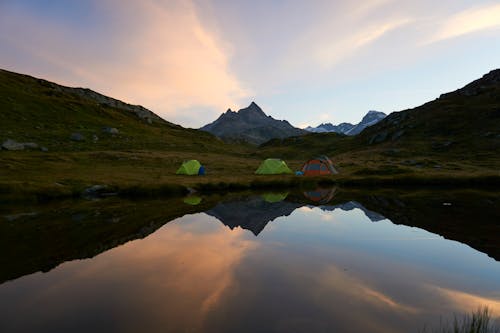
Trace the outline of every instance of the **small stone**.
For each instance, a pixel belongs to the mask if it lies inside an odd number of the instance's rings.
[[[40,150],[43,152],[47,152],[50,150],[46,147],[42,147],[44,146],[40,147]]]
[[[93,186],[86,188],[82,193],[82,197],[89,199],[97,198],[101,197],[102,193],[107,189],[107,186],[105,185],[93,185]]]
[[[71,140],[74,141],[80,142],[85,140],[85,138],[81,133],[75,132],[76,133],[72,133],[70,137]]]
[[[39,147],[39,145],[33,142],[26,142],[28,143],[23,143],[24,147],[24,148],[31,149],[38,149]]]
[[[119,130],[117,128],[109,127],[103,127],[102,130],[105,133],[115,135],[119,133]]]

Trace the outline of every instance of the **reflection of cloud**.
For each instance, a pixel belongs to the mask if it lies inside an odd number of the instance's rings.
[[[454,15],[449,18],[442,23],[440,28],[428,43],[430,43],[467,34],[473,32],[497,27],[500,27],[500,4],[490,4],[483,6],[465,10]]]
[[[334,289],[336,294],[344,294],[345,297],[353,301],[365,303],[384,309],[390,308],[393,311],[398,311],[402,313],[417,314],[420,310],[414,307],[402,303],[368,285],[364,282],[352,276],[348,273],[331,264],[319,277],[320,286],[321,285],[330,292]]]
[[[461,291],[434,286],[430,286],[430,288],[435,290],[443,296],[457,308],[458,308],[466,312],[474,311],[481,307],[487,306],[494,316],[500,317],[500,299],[490,298]]]
[[[410,306],[404,305],[395,301],[395,300],[388,296],[380,292],[365,286],[360,288],[360,295],[364,294],[363,298],[368,302],[387,307],[404,312],[413,313],[417,313],[418,311],[417,309]]]
[[[141,310],[137,311],[137,316],[143,315],[150,319],[164,321],[168,323],[166,327],[178,328],[170,331],[180,331],[188,328],[201,329],[204,320],[211,310],[216,307],[227,290],[235,285],[233,271],[245,254],[256,246],[255,242],[245,239],[245,232],[240,229],[230,231],[222,226],[218,227],[212,232],[191,232],[181,224],[170,223],[161,230],[143,241],[132,242],[111,253],[114,265],[132,267],[138,276],[128,276],[125,280],[135,287],[130,289],[131,299],[144,299],[153,315],[145,313]],[[141,331],[138,327],[129,327],[130,331]],[[136,286],[134,282],[138,278],[140,282]],[[142,320],[133,320],[133,323],[140,323]],[[150,295],[146,299],[143,295]],[[134,293],[140,294],[134,297]]]

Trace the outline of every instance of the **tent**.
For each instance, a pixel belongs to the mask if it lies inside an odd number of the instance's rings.
[[[262,195],[263,200],[270,203],[282,202],[281,201],[285,200],[288,195],[288,192],[283,192],[285,193],[266,193]]]
[[[303,193],[306,198],[316,203],[317,204],[325,204],[332,200],[336,191],[336,188],[326,189],[318,188],[318,189],[311,191],[307,191]]]
[[[331,160],[325,156],[321,156],[316,158],[309,160],[303,165],[301,170],[305,176],[327,175],[336,174],[339,172],[333,167]]]
[[[269,174],[292,174],[292,172],[288,167],[284,161],[280,159],[274,159],[270,158],[272,159],[267,159],[263,161],[259,167],[255,172],[255,174],[262,174],[260,175]]]
[[[205,173],[205,168],[201,165],[199,161],[195,160],[187,160],[189,161],[184,161],[183,163],[177,171],[176,174],[185,175],[204,175]]]
[[[183,202],[190,205],[197,205],[201,203],[202,199],[201,197],[192,195],[190,196],[188,196],[183,199]]]

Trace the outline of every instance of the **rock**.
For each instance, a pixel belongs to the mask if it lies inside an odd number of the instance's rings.
[[[400,130],[396,132],[392,135],[391,140],[394,141],[398,140],[401,137],[405,134],[405,131],[404,130]]]
[[[93,141],[94,143],[98,141],[99,139],[99,138],[95,133],[93,136]]]
[[[43,152],[47,152],[50,150],[46,147],[42,147],[44,146],[40,147],[40,150]]]
[[[39,147],[39,145],[33,142],[29,142],[27,143],[23,143],[24,147],[24,148],[31,149],[38,149]]]
[[[107,188],[107,186],[105,185],[93,185],[93,186],[86,188],[82,193],[82,197],[86,198],[87,199],[92,199],[101,197],[104,193]]]
[[[35,212],[29,212],[27,213],[22,213],[10,215],[4,215],[4,217],[8,222],[16,220],[20,218],[33,217],[37,215],[39,213]]]
[[[371,137],[369,141],[369,144],[373,144],[380,143],[386,140],[388,135],[389,134],[385,131],[378,133]]]
[[[102,130],[105,133],[115,135],[119,133],[119,130],[117,128],[109,127],[103,127]]]
[[[24,150],[25,147],[23,143],[20,143],[16,141],[11,139],[7,139],[7,140],[3,142],[2,147],[3,149],[12,151],[23,150]]]
[[[76,133],[72,133],[70,137],[71,140],[74,141],[80,142],[85,140],[85,138],[81,133],[75,132]]]

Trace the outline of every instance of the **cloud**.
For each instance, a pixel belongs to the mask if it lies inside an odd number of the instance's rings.
[[[360,49],[365,46],[378,40],[386,34],[413,21],[408,18],[398,18],[384,22],[380,22],[356,29],[349,34],[319,45],[316,51],[316,58],[319,64],[327,68],[332,67],[341,61],[356,53]]]
[[[464,10],[450,17],[443,22],[442,23],[437,31],[427,43],[431,43],[451,38],[453,38],[478,31],[500,27],[500,4],[488,4],[480,7]]]
[[[129,1],[105,0],[94,4],[97,11],[104,14],[100,16],[93,15],[92,20],[99,19],[98,23],[84,22],[88,27],[70,24],[62,19],[52,20],[40,13],[17,10],[2,16],[2,31],[10,31],[9,35],[0,33],[0,38],[9,43],[3,47],[17,49],[27,60],[23,63],[11,61],[13,69],[70,85],[84,86],[132,103],[144,105],[169,120],[175,120],[186,109],[194,110],[198,107],[205,107],[204,112],[193,118],[200,125],[228,107],[234,105],[249,94],[229,68],[230,47],[218,36],[204,26],[198,16],[195,5],[189,1],[159,1],[155,0]],[[212,114],[205,111],[208,106],[212,109]],[[91,27],[96,23],[101,30]],[[35,62],[37,68],[31,68]]]

